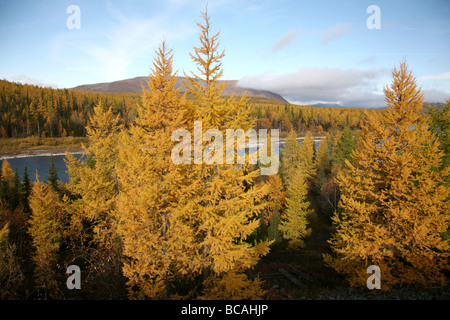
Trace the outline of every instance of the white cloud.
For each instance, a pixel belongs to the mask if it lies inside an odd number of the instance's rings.
[[[156,18],[143,20],[125,16],[120,10],[114,7],[111,3],[107,3],[107,11],[114,21],[114,23],[104,30],[101,35],[103,41],[99,42],[92,42],[82,49],[87,55],[94,59],[95,63],[93,70],[100,70],[103,76],[106,81],[123,79],[128,76],[127,72],[135,59],[147,56],[152,55],[154,49],[165,35],[166,37],[169,32],[164,28],[165,24],[165,16],[159,16]]]
[[[450,97],[450,92],[448,88],[450,77],[450,72],[443,72],[443,73],[418,77],[418,79],[423,80],[432,80],[430,81],[423,81],[424,84],[422,90],[424,94],[424,98],[425,102],[446,102]]]
[[[450,79],[450,72],[446,72],[436,75],[431,75],[420,77],[420,79],[427,80],[437,80]]]
[[[288,45],[296,38],[300,35],[301,31],[300,29],[296,30],[292,30],[286,33],[273,47],[273,51],[276,52]]]
[[[171,20],[173,12],[165,12],[149,19],[139,18],[128,16],[110,3],[107,3],[106,10],[111,19],[111,23],[107,24],[99,31],[95,33],[91,32],[83,33],[84,29],[79,33],[69,32],[58,34],[52,38],[50,50],[53,60],[66,65],[66,70],[77,72],[90,72],[90,76],[93,81],[110,81],[121,80],[133,76],[130,71],[143,59],[148,59],[148,66],[145,70],[146,73],[151,64],[154,52],[161,40],[166,39],[170,48],[172,43],[190,36],[196,33],[195,24],[186,26],[183,21],[175,22]]]
[[[338,103],[344,106],[363,107],[384,107],[385,105],[382,87],[384,83],[381,78],[389,74],[389,70],[368,70],[368,71],[349,69],[330,68],[304,67],[295,72],[282,74],[268,73],[257,75],[250,75],[243,78],[238,82],[240,86],[250,88],[273,91],[281,95],[291,102],[295,102],[303,104],[311,104],[319,102],[328,103]]]
[[[447,93],[437,89],[425,89],[423,90],[424,96],[424,101],[427,102],[444,102],[449,99],[450,99],[450,93]]]
[[[10,81],[25,84],[35,85],[38,86],[43,87],[58,88],[58,85],[51,83],[49,83],[41,79],[30,77],[24,74],[18,74],[20,75],[15,75],[10,78]]]
[[[338,38],[350,31],[351,27],[351,23],[347,23],[339,23],[334,26],[326,31],[322,38],[322,44],[326,44],[333,40]]]
[[[102,34],[106,42],[103,44],[92,43],[83,50],[91,57],[95,59],[95,69],[100,70],[106,80],[116,80],[121,79],[127,76],[127,71],[135,58],[139,57],[151,52],[158,43],[163,33],[158,27],[156,21],[149,20],[143,21],[130,20],[123,18],[120,22],[119,26],[111,29],[109,33]]]

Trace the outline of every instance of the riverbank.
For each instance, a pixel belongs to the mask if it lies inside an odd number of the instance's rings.
[[[84,151],[82,145],[88,146],[88,139],[84,137],[69,137],[47,138],[41,138],[32,136],[34,137],[20,138],[0,138],[0,160],[11,158],[36,156],[43,155],[62,155],[67,152],[72,153],[83,153]],[[313,136],[313,140],[317,143],[326,137],[324,136]],[[280,145],[284,144],[287,138],[280,136]],[[296,141],[302,142],[305,137],[298,137]]]
[[[70,137],[50,138],[29,137],[25,138],[0,138],[0,158],[3,159],[44,155],[50,155],[65,154],[66,152],[73,153],[80,153],[84,152],[82,145],[87,143],[87,139],[83,137]]]

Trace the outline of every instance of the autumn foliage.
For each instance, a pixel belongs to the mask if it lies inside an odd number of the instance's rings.
[[[384,91],[387,109],[373,110],[300,106],[248,97],[223,96],[226,83],[221,82],[225,52],[221,47],[220,32],[214,32],[207,10],[200,15],[198,43],[190,54],[197,71],[185,74],[184,93],[177,89],[178,72],[173,69],[175,54],[164,39],[156,50],[146,87],[139,95],[107,95],[41,88],[0,81],[0,133],[4,139],[15,137],[86,136],[82,160],[68,153],[65,159],[70,182],[59,181],[54,162],[47,177],[37,177],[32,183],[25,169],[23,178],[3,159],[0,175],[0,299],[265,299],[272,288],[258,273],[266,267],[279,266],[280,255],[299,268],[313,261],[317,264],[308,268],[329,272],[323,277],[335,281],[338,273],[343,275],[343,284],[365,288],[368,265],[380,266],[382,274],[381,287],[386,291],[407,285],[416,288],[442,287],[446,284],[445,270],[449,270],[449,178],[448,153],[449,101],[441,108],[423,109],[423,94],[405,61],[392,71],[393,81]],[[280,171],[269,176],[261,175],[262,163],[227,163],[224,148],[227,129],[277,129],[285,140],[280,150]],[[67,265],[79,265],[82,273],[82,290],[69,290],[65,285]],[[174,150],[193,160],[187,149],[200,153],[200,160],[177,163],[173,160]],[[176,149],[183,137],[177,134],[181,129],[190,134],[186,149]],[[233,140],[232,160],[238,159],[238,143]],[[304,260],[303,252],[313,255]],[[198,130],[201,137],[191,135]]]
[[[426,119],[422,115],[423,96],[405,62],[401,62],[399,69],[394,69],[392,84],[384,89],[388,108],[380,118],[368,117],[367,125],[363,131],[360,144],[353,154],[354,162],[345,161],[348,169],[342,170],[338,176],[338,181],[341,188],[341,209],[333,218],[338,230],[330,241],[335,257],[327,255],[326,260],[332,267],[348,276],[351,284],[363,286],[367,278],[366,269],[369,265],[378,265],[383,271],[383,283],[384,289],[396,284],[420,284],[426,286],[442,285],[446,279],[440,270],[448,268],[449,246],[448,240],[444,240],[441,236],[447,229],[450,220],[448,203],[449,189],[443,183],[449,169],[437,170],[441,166],[443,154],[439,149],[439,140],[429,131]]]

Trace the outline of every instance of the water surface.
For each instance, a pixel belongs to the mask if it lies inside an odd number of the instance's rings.
[[[5,156],[0,159],[6,159],[13,170],[17,169],[20,178],[22,179],[25,166],[27,167],[28,175],[31,181],[36,181],[36,174],[37,172],[40,181],[47,181],[48,173],[51,161],[51,154],[43,154],[39,155],[27,155]],[[64,160],[67,156],[64,154],[54,154],[53,157],[59,180],[65,183],[69,183],[69,178],[67,172],[67,167]],[[317,149],[322,137],[314,137],[315,146]],[[72,153],[76,159],[80,159],[83,157],[83,153]],[[286,139],[280,139],[280,151],[282,150]],[[303,138],[298,138],[297,142],[302,143]]]
[[[30,181],[36,181],[36,172],[38,175],[40,181],[47,181],[47,179],[51,161],[51,154],[45,154],[43,155],[21,156],[7,157],[3,157],[3,159],[7,160],[13,170],[17,169],[18,174],[21,179],[23,178],[24,168],[27,167],[28,174]],[[52,156],[53,157],[59,180],[65,183],[69,182],[66,165],[64,159],[66,158],[65,154],[57,154]],[[76,153],[72,155],[76,158],[79,159],[84,155],[80,153]]]

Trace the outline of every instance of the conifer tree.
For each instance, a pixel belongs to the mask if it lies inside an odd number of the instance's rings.
[[[7,223],[3,225],[1,230],[0,231],[0,249],[2,252],[6,250],[8,246],[8,243],[9,227]]]
[[[59,178],[58,178],[56,166],[55,166],[53,154],[51,156],[49,171],[49,174],[47,180],[47,181],[54,190],[59,193]]]
[[[143,90],[142,105],[138,109],[137,118],[127,133],[120,137],[118,159],[120,164],[117,169],[120,190],[117,201],[117,208],[120,218],[118,230],[122,238],[125,259],[123,271],[127,278],[129,297],[134,299],[153,298],[166,299],[180,294],[174,283],[184,278],[190,278],[195,269],[191,264],[197,260],[194,240],[196,236],[185,222],[193,212],[189,207],[192,202],[190,172],[190,166],[183,164],[177,165],[172,161],[171,153],[175,143],[170,139],[173,132],[184,127],[189,109],[185,97],[179,97],[175,88],[176,76],[172,69],[173,56],[164,41],[156,51],[156,55],[148,82],[149,90]],[[182,209],[183,203],[186,207]]]
[[[94,237],[94,242],[98,244],[111,246],[114,238],[115,212],[115,199],[117,192],[116,172],[117,144],[118,134],[121,128],[118,116],[113,115],[111,107],[107,108],[100,101],[95,107],[86,130],[89,143],[87,147],[83,146],[87,158],[85,162],[78,161],[71,154],[66,154],[66,159],[70,180],[68,187],[73,194],[78,195],[77,199],[70,204],[75,213],[74,219],[81,219],[91,224]]]
[[[192,166],[194,181],[196,188],[193,198],[182,210],[189,210],[192,214],[193,226],[198,236],[197,241],[198,272],[203,279],[203,289],[201,297],[209,299],[258,298],[263,294],[260,279],[249,280],[244,272],[255,265],[261,256],[267,254],[270,242],[261,242],[254,245],[245,241],[260,225],[258,216],[264,205],[261,201],[268,191],[266,185],[253,183],[260,170],[252,170],[248,164],[240,165],[221,163],[208,164],[204,162]],[[205,24],[199,23],[201,44],[191,56],[197,67],[199,74],[189,78],[187,83],[188,91],[204,103],[197,106],[193,119],[202,122],[202,133],[209,129],[220,130],[224,137],[226,129],[242,129],[244,132],[254,126],[254,119],[250,118],[246,96],[237,101],[234,97],[225,100],[220,96],[225,86],[218,81],[222,73],[221,62],[224,52],[218,53],[219,33],[212,35],[207,10],[202,15]],[[208,145],[203,143],[203,149]]]
[[[339,171],[339,169],[344,167],[347,159],[351,164],[353,160],[352,153],[355,148],[358,141],[358,136],[352,133],[351,129],[349,127],[345,127],[342,132],[340,137],[333,151],[332,159],[333,167],[335,171]]]
[[[308,223],[307,216],[313,212],[313,210],[309,209],[310,204],[307,200],[307,193],[308,193],[304,175],[301,169],[297,169],[291,183],[288,188],[288,193],[286,201],[286,209],[282,217],[279,229],[282,233],[284,239],[288,240],[289,246],[292,248],[299,248],[304,247],[304,239],[310,235],[311,231],[308,227]]]
[[[280,204],[281,203],[277,202],[273,210],[273,213],[269,222],[267,230],[267,236],[270,241],[273,241],[273,244],[277,244],[280,241],[281,237],[281,233],[279,229],[280,223]]]
[[[205,24],[197,23],[197,25],[200,29],[199,39],[201,44],[199,47],[194,47],[194,53],[189,53],[192,60],[197,66],[198,73],[191,72],[191,76],[186,76],[187,80],[185,84],[189,92],[193,95],[208,108],[213,125],[217,125],[227,111],[220,108],[224,106],[220,97],[225,88],[226,84],[218,81],[223,74],[222,64],[222,60],[225,55],[225,50],[218,51],[220,43],[219,39],[220,31],[213,35],[211,31],[210,20],[206,10],[201,14]]]
[[[273,175],[270,175],[265,183],[267,183],[269,188],[269,192],[266,200],[267,204],[264,210],[264,214],[263,219],[266,225],[269,225],[269,223],[272,219],[273,214],[282,212],[285,205],[286,191],[283,190],[283,185],[280,177],[277,173]]]
[[[439,108],[435,106],[429,106],[430,118],[430,129],[439,139],[441,149],[444,153],[442,164],[440,170],[450,166],[450,99],[448,99],[445,104],[444,104]],[[450,185],[450,181],[448,178],[447,181],[448,185]]]
[[[2,195],[5,199],[9,199],[9,191],[11,187],[12,189],[14,177],[14,172],[11,167],[8,161],[4,159],[2,163],[1,181]]]
[[[261,215],[261,223],[255,234],[255,239],[268,239],[269,241],[273,241],[272,246],[279,242],[281,239],[281,233],[278,228],[280,220],[280,216],[282,216],[285,208],[286,198],[286,192],[284,189],[282,181],[278,174],[274,174],[269,176],[264,182],[269,187],[269,192],[264,199],[266,205]]]
[[[9,224],[3,224],[0,218],[0,292],[0,299],[4,300],[11,299],[20,299],[19,292],[24,279],[24,275],[17,256],[16,253],[16,246],[9,241]]]
[[[24,210],[23,201],[23,197],[20,183],[20,179],[16,169],[13,173],[12,178],[9,178],[10,182],[5,185],[4,193],[6,191],[6,196],[0,206],[0,214],[5,222],[9,224],[9,242],[16,245],[16,250],[22,252],[24,242],[28,218],[28,211]]]
[[[342,212],[335,214],[333,218],[337,231],[330,241],[335,256],[325,255],[325,262],[340,272],[347,275],[351,285],[362,286],[366,285],[367,275],[366,270],[369,265],[380,266],[382,282],[380,287],[386,289],[396,284],[412,284],[428,286],[442,285],[446,279],[440,270],[448,269],[449,245],[448,240],[442,240],[441,233],[446,231],[449,221],[449,189],[442,182],[448,171],[436,171],[442,161],[442,154],[439,150],[439,141],[432,136],[422,111],[423,105],[423,94],[417,86],[415,78],[403,60],[398,69],[394,67],[392,84],[384,89],[388,109],[378,118],[368,114],[367,125],[363,131],[361,143],[353,154],[353,163],[346,161],[348,169],[341,171],[337,178],[342,192],[340,205]]]
[[[307,180],[314,176],[316,169],[314,159],[314,142],[310,132],[307,132],[305,136],[304,140],[300,148],[299,162],[299,166],[304,176]]]
[[[4,201],[5,208],[12,214],[18,207],[20,203],[20,179],[18,175],[17,170],[12,170],[11,166],[7,160],[3,160],[2,171],[1,169],[0,192],[0,200]],[[14,218],[10,216],[8,219]]]
[[[429,106],[430,116],[430,129],[439,139],[440,144],[440,148],[444,153],[441,166],[437,170],[444,170],[450,166],[450,99],[447,99],[446,103],[440,108],[433,106]],[[447,231],[443,236],[447,241],[450,237],[450,224]],[[444,178],[448,187],[450,187],[450,174]]]
[[[329,167],[328,145],[327,139],[325,137],[320,143],[318,151],[316,158],[316,166],[317,170],[324,169],[322,170],[327,170]]]
[[[31,183],[29,179],[28,170],[26,166],[24,168],[24,173],[21,186],[21,201],[25,212],[29,213],[30,209],[28,199],[31,193]]]
[[[300,148],[299,144],[296,140],[297,136],[294,130],[291,130],[285,142],[283,150],[281,154],[281,159],[280,174],[284,183],[286,189],[300,164]]]
[[[34,272],[36,287],[42,298],[59,298],[59,293],[56,275],[56,265],[58,258],[58,252],[63,236],[62,224],[63,212],[59,197],[52,187],[41,182],[37,176],[36,181],[33,185],[32,192],[30,198],[30,205],[32,212],[30,220],[29,234],[32,238],[32,243],[35,250],[33,257],[35,268]]]
[[[72,196],[63,198],[66,209],[71,218],[70,233],[68,237],[74,251],[72,255],[83,258],[87,263],[88,273],[91,277],[89,283],[101,282],[105,291],[104,294],[112,298],[122,298],[123,280],[121,269],[122,261],[120,243],[117,228],[118,221],[116,201],[118,190],[116,175],[117,156],[118,150],[117,142],[119,132],[122,127],[118,116],[114,115],[111,107],[105,107],[101,101],[94,108],[93,113],[86,128],[88,141],[88,146],[82,146],[86,152],[86,161],[78,160],[71,154],[66,154],[66,162],[70,179],[67,188]]]
[[[12,183],[12,184],[9,191],[9,201],[10,209],[13,211],[17,208],[20,202],[20,179],[16,167],[13,174]]]
[[[318,169],[317,176],[317,180],[315,184],[313,189],[316,194],[321,194],[323,190],[326,176],[325,175],[325,171],[323,167],[321,167]]]

